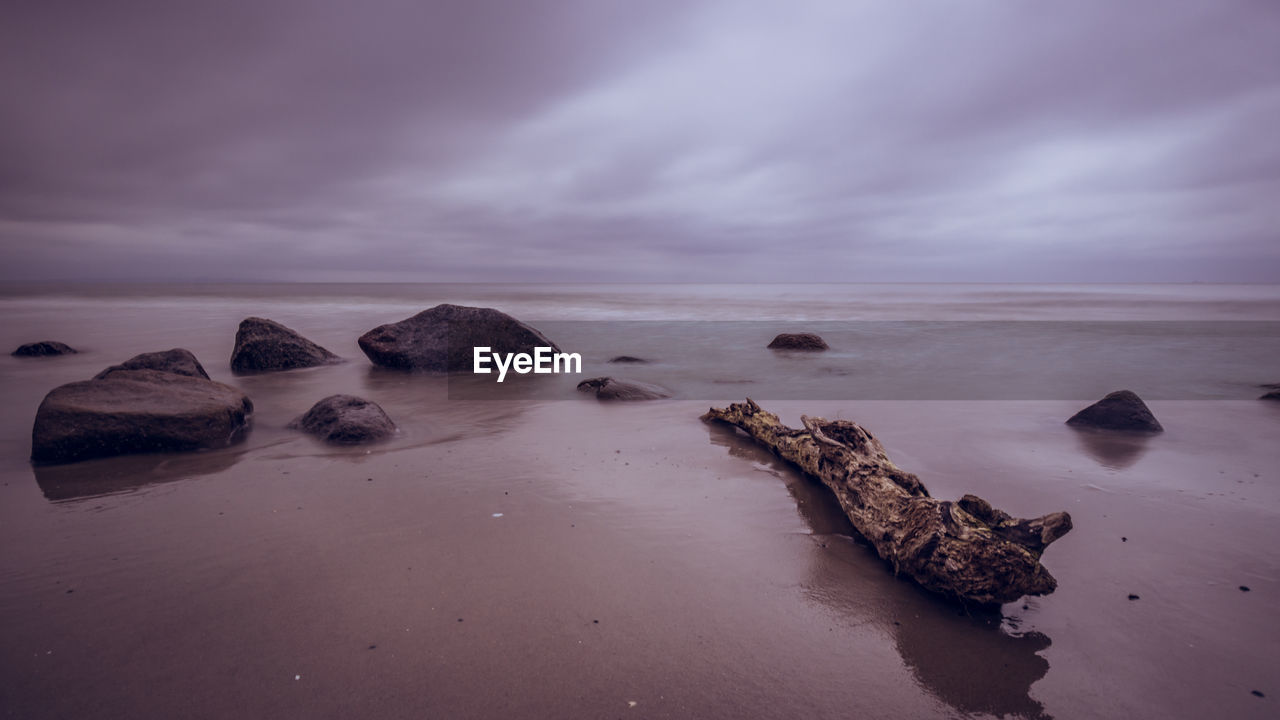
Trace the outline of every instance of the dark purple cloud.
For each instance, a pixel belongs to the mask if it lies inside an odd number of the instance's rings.
[[[1280,8],[1270,1],[1009,3],[697,2],[228,2],[8,3],[0,23],[0,91],[7,101],[0,136],[0,278],[567,280],[1279,280],[1280,107]]]

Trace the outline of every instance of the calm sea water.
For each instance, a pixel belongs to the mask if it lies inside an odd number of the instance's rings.
[[[1280,408],[1257,400],[1259,384],[1280,382],[1280,287],[1235,285],[199,285],[0,288],[0,347],[50,338],[83,350],[63,359],[0,359],[0,650],[0,709],[20,717],[641,717],[1272,717],[1280,652],[1280,445]],[[998,617],[966,615],[896,578],[850,531],[824,491],[736,435],[698,422],[703,408],[751,396],[795,426],[802,412],[861,421],[940,498],[974,492],[1020,517],[1069,509],[1077,528],[1047,551],[1044,562],[1061,584],[1053,595],[1006,606]],[[43,394],[139,353],[175,347],[193,350],[214,379],[242,387],[256,403],[254,426],[245,443],[213,452],[119,458],[38,469],[28,463],[31,423]],[[355,343],[360,333],[443,302],[496,307],[536,326],[566,350],[583,354],[585,376],[609,374],[667,386],[673,401],[603,405],[573,390],[579,376],[541,377],[537,383],[396,373],[371,367]],[[276,319],[349,360],[346,364],[283,373],[233,376],[228,365],[237,323],[253,315]],[[402,429],[394,440],[368,448],[330,448],[284,427],[319,398],[343,391],[380,403]],[[1167,431],[1154,439],[1079,433],[1062,424],[1083,403],[1124,386],[1147,398]],[[818,331],[832,347],[819,354],[774,353],[764,346],[781,331]],[[619,353],[649,358],[646,365],[608,364]]]

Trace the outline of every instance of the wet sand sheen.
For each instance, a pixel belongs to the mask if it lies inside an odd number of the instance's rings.
[[[707,401],[679,400],[611,407],[569,392],[565,399],[456,400],[441,379],[376,371],[358,363],[273,375],[231,377],[218,357],[230,335],[164,326],[57,364],[5,366],[2,380],[12,407],[0,423],[0,703],[13,716],[600,717],[1270,717],[1280,657],[1277,449],[1273,442],[1280,406],[1250,401],[1152,401],[1167,433],[1147,440],[1083,434],[1061,424],[1079,405],[1068,401],[908,402],[760,401],[794,425],[802,413],[851,418],[872,430],[900,466],[919,474],[933,495],[950,499],[972,491],[1017,516],[1069,509],[1077,528],[1049,549],[1043,561],[1061,584],[1055,594],[1005,606],[1001,614],[967,614],[900,580],[856,539],[824,490],[736,434],[697,421]],[[206,344],[194,348],[215,378],[244,388],[260,409],[247,443],[213,453],[125,458],[33,470],[26,462],[32,413],[44,391],[140,351],[184,343],[184,331]],[[359,393],[381,404],[403,429],[400,437],[371,449],[335,449],[283,429],[288,420],[331,391]],[[367,321],[362,314],[314,335],[336,347]],[[744,388],[725,384],[723,402],[739,400]],[[210,321],[234,329],[235,316]]]

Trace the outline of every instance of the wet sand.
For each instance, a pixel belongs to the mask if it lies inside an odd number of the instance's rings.
[[[161,327],[127,342],[140,350],[190,345],[215,378],[245,388],[258,406],[254,429],[244,444],[206,453],[120,458],[38,469],[26,463],[31,419],[44,392],[128,356],[106,340],[85,355],[37,364],[7,360],[0,370],[8,402],[0,430],[0,714],[23,718],[252,717],[521,718],[1076,717],[1125,718],[1273,717],[1280,688],[1280,449],[1275,442],[1280,404],[1251,401],[1150,401],[1167,433],[1146,439],[1081,433],[1063,425],[1079,401],[758,401],[795,426],[801,413],[855,419],[877,434],[897,464],[917,474],[938,498],[974,492],[1016,516],[1070,510],[1076,528],[1046,551],[1044,563],[1060,582],[1056,593],[987,612],[966,611],[893,577],[887,565],[856,539],[826,491],[735,433],[698,421],[708,401],[678,400],[611,406],[568,391],[564,399],[456,400],[442,379],[376,371],[340,344],[365,317],[311,335],[354,362],[280,374],[231,377],[223,359],[235,318],[218,316],[199,328]],[[403,429],[394,441],[367,448],[334,449],[283,428],[287,421],[330,392],[352,392],[379,402]],[[722,402],[741,400],[742,388],[726,383]]]

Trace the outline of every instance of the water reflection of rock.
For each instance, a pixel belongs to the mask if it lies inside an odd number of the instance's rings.
[[[34,466],[32,470],[44,496],[51,501],[58,502],[133,491],[149,486],[223,472],[236,464],[245,454],[244,447],[199,452],[130,455],[52,466]]]
[[[1072,428],[1081,447],[1099,463],[1105,467],[1120,470],[1134,465],[1146,451],[1152,435],[1144,433],[1131,433],[1097,430],[1089,428]]]
[[[890,567],[856,534],[831,492],[730,427],[708,426],[711,443],[726,447],[730,454],[761,465],[784,482],[815,536],[806,594],[826,606],[853,625],[874,624],[892,637],[903,661],[925,690],[960,713],[1039,719],[1049,717],[1041,704],[1030,696],[1031,686],[1046,675],[1050,663],[1037,653],[1050,646],[1050,639],[1037,631],[1011,635],[1003,626],[1008,623],[999,611],[976,611],[958,606],[892,575]]]

